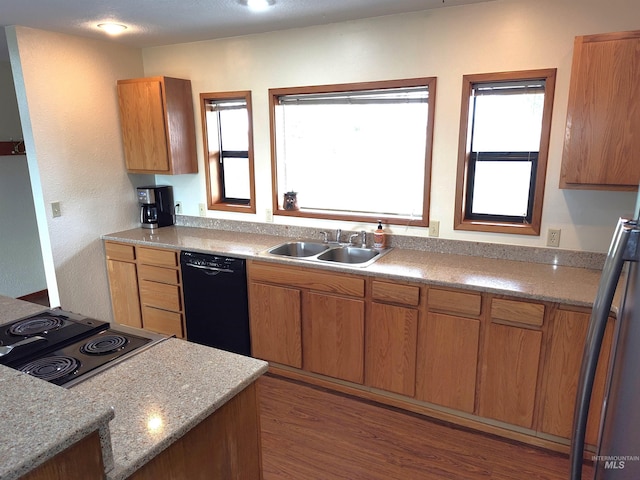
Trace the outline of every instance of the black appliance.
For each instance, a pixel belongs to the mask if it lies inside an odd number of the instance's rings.
[[[187,340],[247,356],[251,355],[246,272],[245,259],[183,251],[180,256],[184,301]]]
[[[11,323],[0,326],[0,345],[11,345],[28,338],[39,337],[36,341],[13,348],[10,353],[0,357],[0,363],[33,376],[67,388],[72,386],[128,357],[168,337],[118,324],[117,328],[111,328],[109,323],[89,318],[57,308],[19,319]]]
[[[137,188],[137,196],[140,207],[140,221],[142,228],[147,228],[151,229],[173,225],[175,222],[175,213],[172,186],[145,186]]]

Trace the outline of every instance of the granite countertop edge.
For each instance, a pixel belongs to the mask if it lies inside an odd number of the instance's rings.
[[[65,389],[48,383],[43,386],[43,382],[27,375],[18,372],[8,367],[0,366],[0,374],[3,380],[21,384],[20,397],[24,396],[32,400],[36,397],[46,395],[48,401],[56,404],[64,402],[66,411],[78,410],[83,411],[85,416],[80,423],[62,426],[54,420],[47,432],[43,432],[41,428],[35,433],[29,428],[27,435],[39,435],[33,442],[28,442],[30,448],[26,449],[27,455],[20,457],[12,454],[13,449],[10,445],[7,451],[3,451],[0,472],[0,480],[12,480],[17,479],[39,467],[55,456],[94,432],[99,432],[105,471],[113,467],[113,459],[108,438],[108,424],[114,417],[114,412],[111,406],[92,404],[89,413],[84,397],[75,397]],[[25,449],[21,449],[21,455],[25,455]],[[18,443],[25,444],[24,440]]]

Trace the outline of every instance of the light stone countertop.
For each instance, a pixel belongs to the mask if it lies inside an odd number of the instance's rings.
[[[107,480],[120,480],[126,478],[165,449],[267,371],[268,366],[266,362],[174,338],[170,338],[99,374],[71,388],[71,392],[96,401],[100,400],[114,406],[115,417],[110,424],[115,466],[107,475]]]
[[[0,415],[3,420],[4,435],[0,445],[0,480],[17,479],[98,429],[102,445],[105,468],[111,468],[113,464],[108,425],[114,414],[109,403],[97,398],[91,399],[7,367],[0,365]],[[44,310],[42,306],[0,296],[0,324],[6,324],[22,317],[38,313]]]
[[[9,480],[18,478],[99,428],[108,480],[120,480],[129,476],[266,372],[268,364],[262,361],[174,338],[170,338],[68,389],[60,387],[0,365],[0,411],[7,433],[0,445],[0,480]],[[0,325],[45,310],[42,306],[0,296]]]
[[[309,266],[315,268],[352,273],[394,280],[415,282],[446,287],[468,289],[541,301],[557,302],[580,307],[592,307],[601,274],[601,270],[527,262],[514,259],[501,259],[396,248],[369,266],[361,267],[332,263],[306,262],[300,259],[271,256],[264,252],[269,248],[292,239],[280,236],[180,226],[174,226],[151,230],[139,228],[102,236],[104,240],[122,241],[135,244],[234,256],[290,265]]]

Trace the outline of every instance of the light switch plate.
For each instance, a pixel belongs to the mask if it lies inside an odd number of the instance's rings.
[[[205,204],[204,203],[200,203],[199,206],[199,215],[203,217],[207,216],[206,215],[206,211],[207,209]]]
[[[60,202],[52,202],[51,205],[52,215],[54,218],[62,216],[61,215],[61,211]]]
[[[429,223],[429,237],[439,237],[439,221],[434,220],[430,220]]]

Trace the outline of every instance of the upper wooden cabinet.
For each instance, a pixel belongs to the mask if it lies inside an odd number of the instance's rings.
[[[575,41],[560,183],[561,188],[601,189],[612,190],[636,190],[640,181],[640,163],[636,157],[640,147],[640,31],[634,31],[576,37]]]
[[[132,173],[174,174],[197,173],[197,165],[194,115],[190,81],[167,77],[153,77],[118,81],[119,105],[125,157],[127,170]]]

